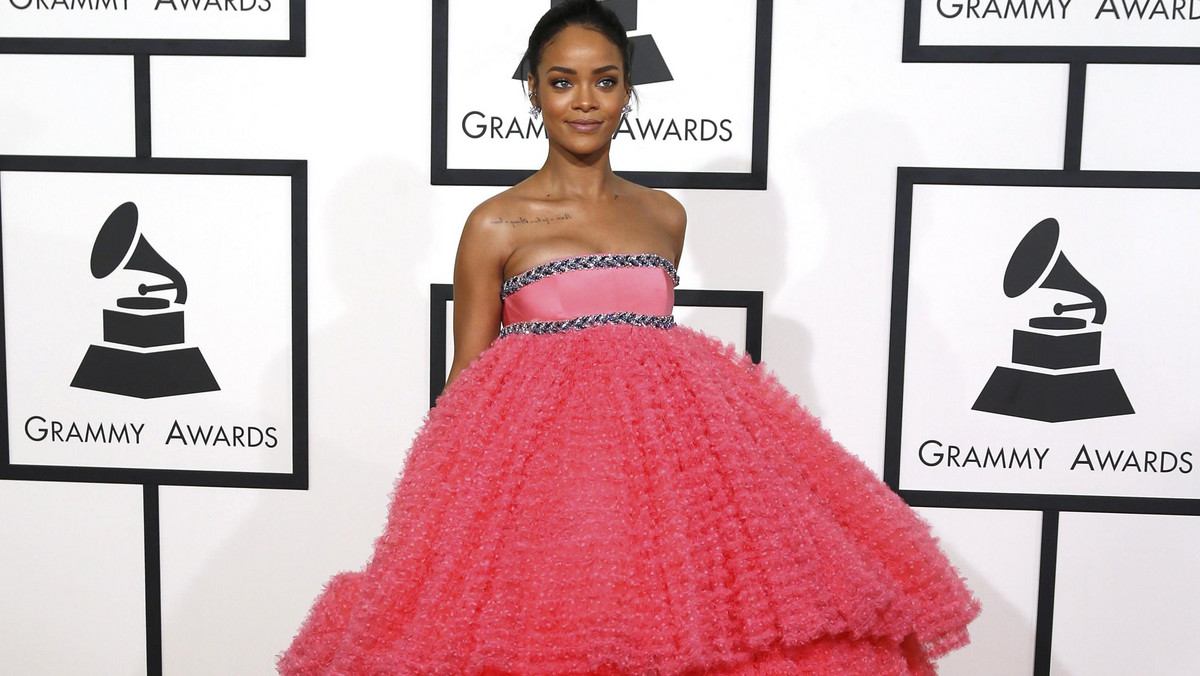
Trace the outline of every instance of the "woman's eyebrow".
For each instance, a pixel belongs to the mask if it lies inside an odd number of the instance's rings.
[[[563,66],[552,66],[547,68],[547,72],[560,72],[573,75],[577,74],[576,70]],[[608,71],[619,70],[618,66],[614,65],[606,65],[593,70],[594,74]]]

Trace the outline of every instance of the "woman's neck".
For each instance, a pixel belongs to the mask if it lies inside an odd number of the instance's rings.
[[[611,169],[607,148],[596,153],[594,157],[582,157],[574,155],[559,148],[552,147],[542,168],[539,172],[543,177],[544,189],[547,197],[584,201],[602,201],[614,197],[617,178]]]

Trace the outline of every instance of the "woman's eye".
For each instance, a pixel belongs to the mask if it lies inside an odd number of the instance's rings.
[[[616,82],[615,78],[605,78],[599,81],[598,86],[608,88],[615,86]]]
[[[568,80],[559,78],[551,81],[551,86],[555,88],[564,88],[569,86],[570,84]]]

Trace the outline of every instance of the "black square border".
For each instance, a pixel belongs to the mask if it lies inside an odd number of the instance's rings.
[[[902,58],[903,62],[964,63],[1063,63],[1130,64],[1200,64],[1200,47],[1080,46],[999,46],[973,46],[922,45],[920,41],[921,0],[905,0]]]
[[[134,38],[0,38],[0,54],[40,54],[145,55],[234,56],[285,56],[304,57],[306,52],[306,0],[291,0],[289,7],[289,38],[285,40],[190,39]]]
[[[755,0],[757,4],[751,166],[750,172],[697,172],[619,171],[619,175],[638,184],[656,188],[680,188],[746,190],[765,190],[767,186],[768,148],[773,0]],[[431,185],[512,186],[532,174],[533,170],[515,169],[448,169],[448,62],[449,0],[433,0],[432,29],[431,168]]]
[[[746,310],[745,340],[745,350],[755,364],[761,363],[764,295],[762,291],[676,289],[675,294],[675,306],[739,308]],[[429,406],[433,407],[445,384],[446,367],[448,303],[453,301],[453,284],[431,283],[430,288],[430,343]]]
[[[284,176],[291,178],[292,320],[292,411],[293,430],[292,469],[290,473],[233,471],[11,464],[9,447],[8,392],[5,332],[3,305],[2,236],[0,240],[0,436],[0,480],[47,481],[307,490],[309,481],[308,450],[308,341],[307,260],[307,162],[303,160],[270,160],[23,156],[0,155],[0,171],[207,175]]]
[[[901,445],[910,251],[914,186],[925,185],[1162,189],[1200,190],[1200,173],[1182,172],[1023,170],[1013,169],[966,169],[901,167],[898,168],[885,440],[884,481],[910,505],[932,507],[1034,510],[1144,514],[1200,515],[1200,499],[1058,494],[993,493],[955,491],[904,490],[900,488]]]

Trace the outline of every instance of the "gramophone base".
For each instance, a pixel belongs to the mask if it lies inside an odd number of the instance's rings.
[[[183,311],[159,312],[144,314],[106,309],[103,312],[103,338],[105,342],[144,348],[160,347],[185,343]]]
[[[90,345],[71,383],[72,387],[146,399],[221,390],[199,349],[195,347],[146,353],[122,350],[104,346]]]
[[[997,367],[972,407],[975,410],[1047,422],[1058,422],[1133,414],[1134,411],[1115,371],[1110,369],[1063,374],[1051,374],[1001,367]]]
[[[1079,332],[1058,335],[1019,330],[1013,331],[1012,363],[1049,369],[1062,369],[1095,366],[1100,364],[1101,338],[1100,331]]]

